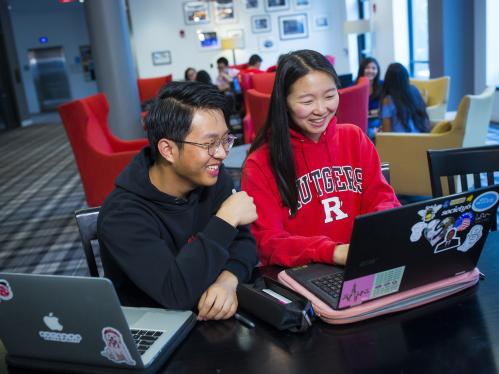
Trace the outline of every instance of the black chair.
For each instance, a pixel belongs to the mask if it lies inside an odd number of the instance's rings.
[[[382,162],[381,165],[381,169],[382,173],[386,180],[389,185],[390,183],[390,164],[387,162]]]
[[[100,276],[96,260],[96,251],[99,249],[94,249],[91,242],[97,240],[97,220],[100,207],[84,209],[75,211],[75,217],[80,234],[90,274],[93,277],[98,277]]]
[[[460,148],[437,150],[428,150],[427,153],[431,186],[433,198],[443,196],[441,177],[446,177],[447,181],[447,186],[449,194],[456,194],[456,181],[460,182],[462,191],[466,191],[496,184],[494,181],[494,171],[499,172],[499,144],[496,145],[476,147]],[[471,188],[468,183],[468,175],[472,175],[473,179],[473,185]],[[482,173],[486,178],[486,183],[482,185]],[[495,231],[497,228],[497,221],[491,229]]]

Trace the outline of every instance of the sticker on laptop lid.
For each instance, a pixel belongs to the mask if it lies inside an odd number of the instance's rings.
[[[3,301],[7,301],[12,299],[13,297],[13,292],[11,287],[7,280],[3,279],[0,279],[0,302]]]
[[[483,234],[483,226],[478,224],[474,226],[473,226],[470,231],[467,235],[465,240],[463,244],[458,247],[457,250],[462,252],[466,252],[470,249],[479,241]]]
[[[119,331],[112,327],[104,327],[102,330],[102,338],[105,344],[105,347],[103,351],[101,351],[101,355],[114,362],[115,363],[123,363],[132,366],[136,366],[136,361],[132,358],[130,353],[127,347],[124,342],[122,335]]]
[[[397,292],[399,290],[405,267],[404,265],[396,268],[350,280],[344,282],[341,295],[340,297],[339,308],[342,308],[354,306],[366,301],[393,293]]]
[[[437,253],[448,250],[458,247],[461,243],[461,239],[455,234],[457,234],[457,230],[455,227],[451,227],[453,228],[448,229],[445,234],[444,236],[444,240],[437,244],[434,250],[434,253]]]
[[[497,192],[493,191],[488,191],[476,197],[472,204],[472,207],[473,211],[478,212],[482,212],[487,210],[491,208],[497,203],[499,199],[499,195]]]

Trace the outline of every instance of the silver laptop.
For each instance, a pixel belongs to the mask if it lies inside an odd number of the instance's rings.
[[[158,361],[164,362],[195,324],[195,315],[190,311],[176,311],[152,308],[141,308],[121,307],[113,285],[108,279],[98,278],[5,273],[0,273],[0,324],[1,338],[7,350],[9,364],[43,367],[46,362],[51,369],[68,365],[73,369],[81,365],[87,370],[91,367],[116,367],[141,370],[151,367]]]

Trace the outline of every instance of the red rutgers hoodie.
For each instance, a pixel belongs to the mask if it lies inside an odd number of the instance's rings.
[[[242,179],[242,189],[254,198],[259,219],[251,225],[251,229],[256,239],[261,263],[265,265],[276,264],[287,266],[297,266],[312,262],[333,263],[333,252],[337,244],[349,243],[355,217],[362,214],[396,207],[400,205],[391,186],[386,182],[381,172],[379,157],[372,143],[358,126],[347,124],[337,124],[334,116],[317,143],[295,131],[290,130],[292,147],[294,155],[299,198],[297,215],[290,217],[289,208],[283,206],[270,164],[268,144],[263,145],[249,156],[245,163]]]

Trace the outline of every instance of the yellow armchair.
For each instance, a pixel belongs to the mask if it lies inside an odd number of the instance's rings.
[[[444,120],[447,109],[450,81],[450,76],[444,76],[442,77],[425,80],[410,79],[410,83],[416,87],[420,92],[426,104],[427,108],[426,108],[430,121],[435,122]]]
[[[382,162],[388,162],[390,166],[391,183],[397,194],[414,195],[431,195],[431,190],[426,153],[427,149],[439,149],[477,146],[484,145],[491,117],[495,91],[495,87],[486,87],[484,92],[479,95],[466,95],[461,101],[455,119],[451,121],[444,121],[437,124],[430,134],[408,133],[378,133],[375,140],[377,149]]]

